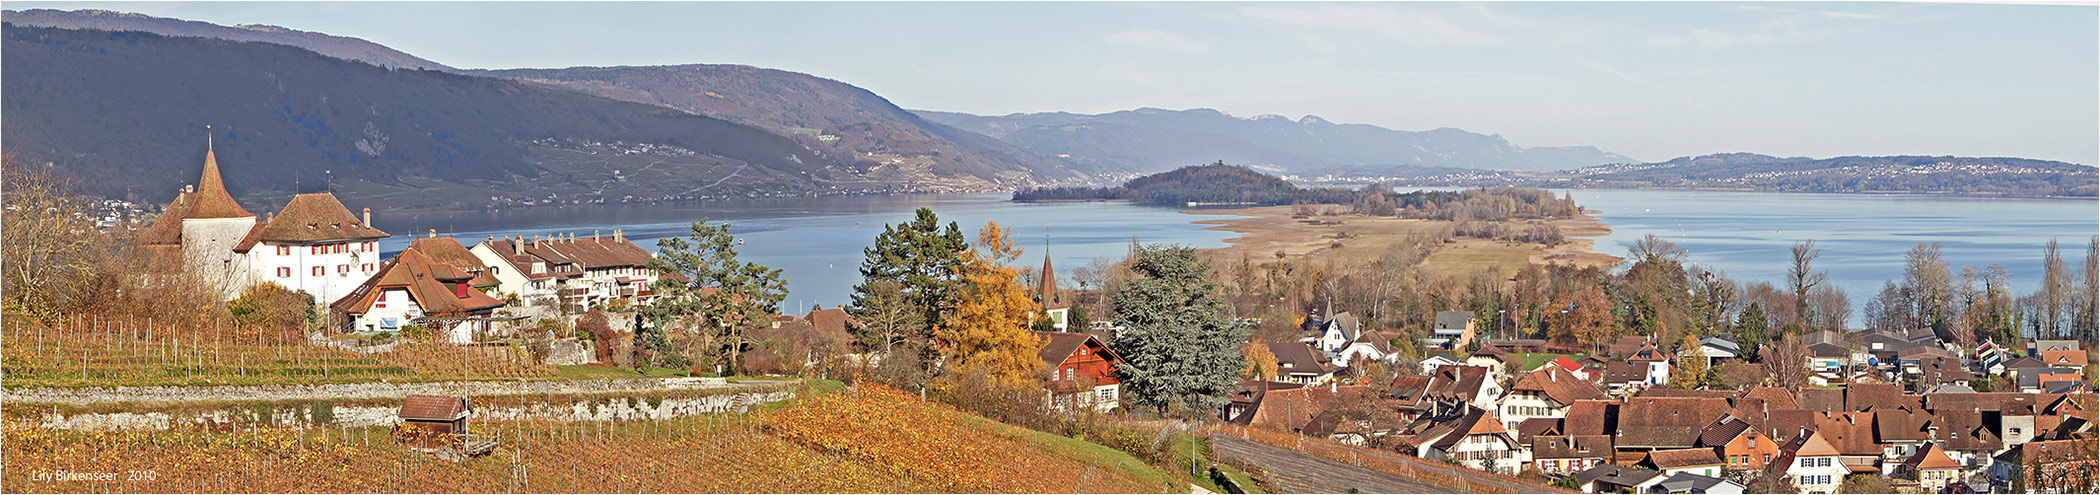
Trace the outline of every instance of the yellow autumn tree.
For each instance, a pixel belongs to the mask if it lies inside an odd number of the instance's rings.
[[[1247,367],[1242,374],[1252,380],[1273,380],[1278,372],[1280,366],[1276,357],[1269,349],[1268,344],[1256,338],[1248,347],[1246,353]]]
[[[1020,270],[1008,265],[1021,254],[1009,238],[1009,230],[989,221],[980,231],[977,242],[961,255],[965,282],[962,294],[949,317],[945,317],[935,333],[944,357],[950,365],[948,376],[970,376],[980,374],[1005,387],[1023,387],[1037,384],[1042,365],[1039,353],[1044,343],[1029,330],[1033,319],[1043,311],[1019,278]]]

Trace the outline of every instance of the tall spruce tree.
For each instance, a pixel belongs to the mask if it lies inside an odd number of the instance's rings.
[[[1157,407],[1161,412],[1197,418],[1210,415],[1226,403],[1247,364],[1239,346],[1248,343],[1248,333],[1227,318],[1223,301],[1215,295],[1219,285],[1213,280],[1209,262],[1198,256],[1192,248],[1151,246],[1139,250],[1130,265],[1135,277],[1113,296],[1119,324],[1126,328],[1111,344],[1126,361],[1117,366],[1125,384],[1132,390],[1135,404]]]
[[[637,333],[637,339],[660,345],[661,331],[667,325],[681,326],[685,330],[710,335],[718,348],[718,361],[729,371],[739,369],[744,330],[771,322],[787,292],[787,283],[779,269],[739,260],[735,237],[729,233],[730,224],[709,225],[707,218],[691,224],[691,233],[683,237],[667,237],[658,241],[659,251],[649,268],[665,275],[650,285],[660,296],[639,311],[652,322],[652,328]]]
[[[865,281],[855,287],[851,312],[864,317],[880,309],[883,303],[871,299],[871,293],[880,292],[874,284],[891,281],[901,289],[903,300],[919,314],[911,328],[915,334],[902,337],[930,343],[930,329],[941,326],[945,314],[952,309],[963,282],[962,253],[970,247],[956,223],[950,222],[944,228],[932,209],[919,208],[911,221],[887,226],[877,237],[873,246],[865,249],[861,272]],[[921,347],[930,351],[933,345]]]

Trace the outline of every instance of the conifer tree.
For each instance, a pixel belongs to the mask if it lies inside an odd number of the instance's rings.
[[[1127,329],[1111,343],[1125,361],[1117,367],[1137,404],[1157,407],[1161,412],[1193,417],[1210,416],[1226,403],[1246,365],[1246,359],[1238,347],[1248,340],[1247,330],[1233,324],[1225,314],[1223,302],[1216,296],[1218,285],[1213,279],[1209,262],[1198,256],[1191,247],[1153,247],[1139,250],[1130,266],[1135,277],[1112,297],[1119,323]]]
[[[956,223],[950,222],[944,227],[931,209],[919,208],[912,220],[885,227],[872,246],[865,249],[861,272],[865,280],[855,288],[851,312],[864,318],[872,311],[879,311],[886,301],[870,301],[871,295],[883,289],[876,286],[879,282],[894,282],[903,298],[918,314],[916,328],[923,330],[939,326],[962,285],[962,253],[970,248]],[[922,334],[908,336],[923,340],[930,336]]]

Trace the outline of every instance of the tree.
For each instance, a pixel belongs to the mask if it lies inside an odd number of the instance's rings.
[[[47,167],[17,166],[14,153],[8,152],[0,157],[0,174],[4,174],[5,195],[0,195],[4,210],[0,215],[0,258],[5,260],[0,272],[0,300],[7,312],[27,315],[33,318],[53,318],[76,302],[94,269],[101,234],[92,223],[87,204],[74,194],[70,183],[54,177]]]
[[[715,352],[717,365],[733,371],[739,364],[738,358],[746,343],[741,336],[748,327],[770,323],[787,291],[781,270],[739,260],[734,236],[729,233],[730,224],[710,225],[705,218],[691,225],[691,233],[684,237],[673,236],[658,240],[659,252],[648,268],[665,275],[650,285],[660,296],[640,311],[652,323],[646,331],[661,332],[671,325],[709,337],[709,350]]]
[[[1019,269],[1008,266],[1021,252],[1008,237],[1009,231],[989,221],[980,231],[977,243],[962,254],[965,284],[951,316],[935,329],[936,340],[953,376],[967,376],[967,372],[980,372],[1003,387],[1023,387],[1037,382],[1042,361],[1038,354],[1044,342],[1029,331],[1031,322],[1043,311],[1019,279]]]
[[[1246,354],[1247,367],[1242,374],[1251,380],[1273,380],[1279,370],[1280,366],[1276,357],[1269,349],[1267,343],[1255,338],[1247,347]]]
[[[1701,345],[1697,336],[1687,332],[1678,348],[1676,368],[1670,371],[1669,385],[1674,388],[1687,389],[1699,389],[1707,380],[1710,367],[1707,359],[1701,350]]]
[[[2051,337],[2067,335],[2063,321],[2070,302],[2071,274],[2062,259],[2057,238],[2053,238],[2045,245],[2043,278],[2035,296],[2036,304],[2034,323],[2037,337]]]
[[[1805,326],[1810,325],[1811,317],[1809,299],[1815,289],[1824,285],[1827,281],[1827,273],[1813,270],[1812,261],[1821,255],[1814,240],[1802,240],[1791,247],[1791,261],[1787,275],[1788,286],[1794,296],[1794,305],[1795,313],[1790,321]]]
[[[951,309],[962,284],[962,253],[970,248],[956,223],[950,221],[944,229],[932,210],[920,207],[912,220],[894,225],[887,225],[871,247],[865,249],[861,270],[864,280],[855,290],[853,305],[856,309],[869,306],[863,299],[871,293],[871,284],[880,281],[889,281],[898,284],[905,298],[919,313],[919,322],[927,329],[942,324],[945,313]]]
[[[1154,406],[1164,413],[1175,413],[1189,417],[1208,417],[1228,401],[1247,362],[1237,346],[1249,340],[1245,330],[1227,319],[1208,261],[1186,246],[1142,248],[1130,265],[1135,277],[1113,296],[1118,322],[1127,329],[1111,343],[1126,361],[1117,367],[1137,404]]]
[[[1734,326],[1736,335],[1743,352],[1743,358],[1756,359],[1760,354],[1760,349],[1770,342],[1770,324],[1763,305],[1757,302],[1752,302],[1738,314],[1737,320]]]
[[[2100,333],[2100,236],[2095,236],[2090,239],[2083,265],[2083,283],[2078,294],[2077,314],[2073,330],[2075,335],[2091,336]]]
[[[1849,494],[1874,494],[1895,493],[1882,476],[1875,474],[1857,474],[1846,476],[1838,489],[1836,493]]]
[[[1740,390],[1764,385],[1771,377],[1760,364],[1737,361],[1724,364],[1714,367],[1713,378],[1713,385],[1733,390]]]
[[[1903,289],[1910,297],[1912,306],[1908,313],[1916,318],[1908,323],[1908,328],[1925,328],[1940,332],[1949,332],[1949,327],[1955,320],[1952,289],[1952,273],[1942,254],[1942,246],[1937,243],[1923,243],[1906,252],[1905,275]]]
[[[1806,381],[1808,376],[1807,359],[1810,353],[1797,334],[1787,333],[1764,356],[1762,363],[1771,374],[1777,386],[1797,391]]]
[[[1753,477],[1744,486],[1749,493],[1764,494],[1795,494],[1800,493],[1799,487],[1790,481],[1790,477],[1782,475],[1776,476],[1760,470],[1754,472]]]
[[[849,309],[864,325],[853,330],[864,348],[871,350],[879,350],[886,355],[894,349],[901,337],[923,334],[923,314],[909,301],[901,283],[890,280],[876,280],[861,286],[865,290],[856,301],[858,305]]]

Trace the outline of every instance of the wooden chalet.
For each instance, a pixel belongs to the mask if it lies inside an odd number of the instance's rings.
[[[1089,334],[1079,333],[1033,332],[1045,342],[1039,355],[1048,371],[1046,378],[1051,408],[1062,411],[1074,411],[1084,408],[1105,412],[1120,404],[1120,381],[1115,375],[1115,364],[1123,361],[1099,339]]]
[[[420,451],[471,456],[485,454],[496,446],[496,442],[480,440],[470,435],[468,423],[472,410],[467,398],[455,396],[411,395],[405,399],[398,415],[402,422],[397,428],[397,434],[409,447]]]

